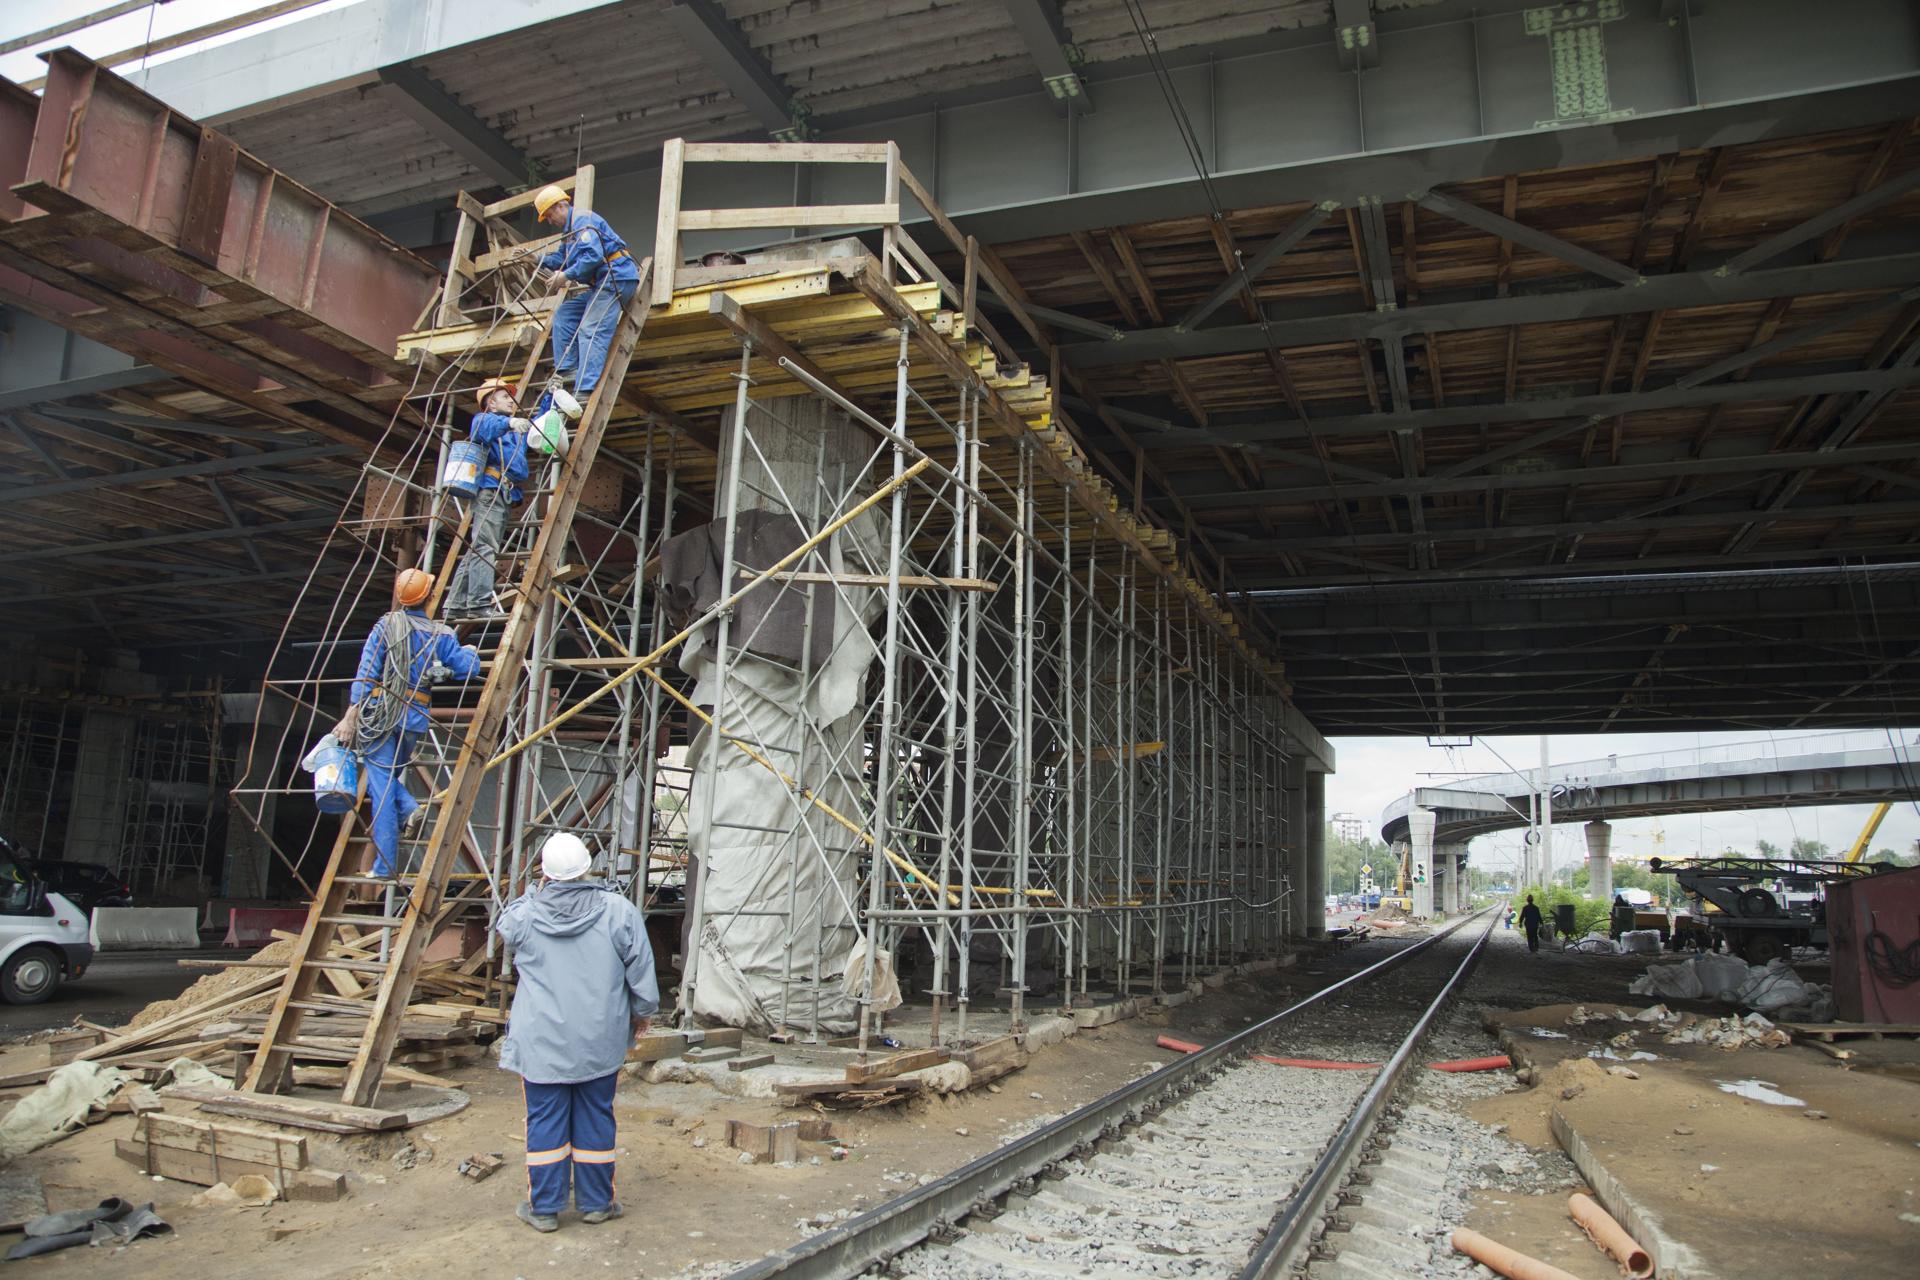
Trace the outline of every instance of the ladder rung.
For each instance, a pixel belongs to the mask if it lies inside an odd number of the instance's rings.
[[[349,925],[365,928],[396,928],[405,923],[404,918],[380,916],[346,914],[323,916],[321,922],[336,925]]]
[[[301,961],[305,967],[321,969],[363,973],[384,974],[389,966],[380,962],[327,958]]]

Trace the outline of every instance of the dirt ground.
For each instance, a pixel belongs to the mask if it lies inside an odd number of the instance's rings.
[[[805,1144],[796,1167],[744,1164],[726,1143],[727,1119],[767,1122],[812,1115],[764,1102],[725,1098],[706,1085],[623,1081],[618,1096],[620,1221],[589,1227],[568,1213],[558,1234],[536,1235],[512,1216],[524,1192],[524,1114],[517,1077],[486,1066],[451,1074],[473,1101],[459,1114],[403,1133],[342,1139],[310,1134],[313,1164],[349,1174],[349,1196],[335,1204],[280,1203],[263,1209],[194,1208],[188,1202],[201,1187],[146,1177],[112,1154],[113,1139],[130,1137],[133,1120],[118,1116],[20,1160],[16,1166],[41,1175],[53,1210],[88,1205],[112,1194],[154,1204],[176,1230],[170,1238],[138,1242],[119,1260],[83,1248],[19,1264],[49,1277],[123,1273],[131,1266],[146,1280],[196,1280],[232,1274],[300,1275],[304,1280],[370,1276],[453,1277],[532,1275],[550,1265],[630,1277],[722,1273],[898,1194],[924,1176],[938,1175],[994,1148],[1005,1136],[1082,1104],[1170,1059],[1153,1041],[1163,1032],[1205,1042],[1234,1032],[1317,980],[1304,970],[1282,970],[1239,980],[1188,1005],[1080,1033],[1035,1055],[1030,1065],[985,1090],[864,1113],[832,1113],[850,1153],[835,1162],[827,1145]],[[476,1152],[502,1152],[507,1164],[486,1181],[471,1183],[455,1170],[461,1159]],[[392,1159],[410,1144],[432,1159],[401,1170]]]
[[[1735,1050],[1665,1043],[1658,1030],[1640,1032],[1626,1053],[1653,1053],[1658,1060],[1620,1063],[1588,1057],[1619,1033],[1645,1024],[1603,1020],[1570,1025],[1571,1002],[1506,1015],[1516,1048],[1541,1072],[1538,1087],[1495,1096],[1472,1106],[1468,1114],[1535,1148],[1556,1148],[1548,1117],[1559,1110],[1636,1200],[1657,1212],[1669,1234],[1692,1249],[1720,1276],[1901,1277],[1914,1275],[1913,1253],[1920,1244],[1920,1084],[1887,1070],[1857,1070],[1803,1045]],[[1564,1200],[1536,1208],[1481,1198],[1468,1224],[1584,1276],[1610,1273],[1571,1265],[1560,1249],[1566,1239]],[[1554,967],[1541,969],[1555,994],[1624,997],[1624,985],[1580,984],[1577,972]],[[1920,1042],[1889,1040],[1874,1045],[1874,1065],[1920,1064]],[[1757,1080],[1790,1103],[1751,1099],[1723,1090],[1722,1085]],[[1626,996],[1622,1008],[1637,1012],[1647,1001]],[[1635,1077],[1608,1072],[1622,1065]]]
[[[834,1113],[849,1154],[837,1162],[826,1145],[804,1144],[796,1167],[743,1164],[725,1142],[726,1119],[766,1122],[810,1114],[722,1096],[706,1084],[622,1082],[618,1103],[622,1220],[591,1228],[569,1213],[557,1235],[535,1235],[511,1216],[523,1194],[523,1113],[517,1078],[487,1066],[453,1073],[473,1101],[465,1112],[404,1133],[339,1139],[311,1134],[314,1163],[350,1175],[343,1202],[232,1209],[191,1207],[197,1186],[146,1178],[112,1155],[112,1140],[129,1136],[134,1122],[119,1116],[16,1162],[43,1179],[52,1209],[91,1204],[110,1194],[154,1203],[176,1232],[115,1257],[84,1249],[23,1263],[50,1277],[134,1273],[157,1280],[198,1280],[228,1274],[430,1277],[533,1276],[542,1265],[642,1277],[716,1276],[947,1171],[1169,1059],[1153,1040],[1164,1033],[1203,1043],[1224,1037],[1324,981],[1323,970],[1385,955],[1395,944],[1375,940],[1330,963],[1307,953],[1298,966],[1238,980],[1187,1005],[1071,1036],[988,1090],[864,1113]],[[1486,1013],[1566,1036],[1523,1040],[1542,1082],[1482,1099],[1466,1111],[1565,1168],[1546,1126],[1550,1108],[1560,1107],[1634,1194],[1657,1208],[1672,1233],[1710,1260],[1719,1276],[1906,1276],[1920,1238],[1920,1084],[1871,1070],[1850,1070],[1808,1048],[1721,1050],[1640,1039],[1661,1060],[1632,1062],[1638,1080],[1609,1075],[1585,1055],[1626,1024],[1564,1025],[1574,1003],[1621,1002],[1642,960],[1527,952],[1516,937],[1499,932],[1466,997],[1468,1037]],[[1566,1218],[1565,1190],[1531,1195],[1531,1189],[1478,1191],[1467,1224],[1590,1280],[1618,1274]],[[1718,1080],[1764,1079],[1803,1105],[1779,1107],[1722,1093]],[[479,1184],[457,1175],[459,1160],[477,1152],[502,1152],[506,1167]],[[1914,1042],[1884,1041],[1874,1056],[1920,1062]],[[403,1169],[394,1159],[409,1147],[432,1158]]]

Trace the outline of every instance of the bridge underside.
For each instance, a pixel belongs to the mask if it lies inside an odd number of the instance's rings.
[[[1121,501],[1168,533],[1284,671],[1297,706],[1327,734],[1836,727],[1905,721],[1920,685],[1920,64],[1912,7],[1893,0],[1583,7],[1573,65],[1555,71],[1557,17],[1507,0],[1373,3],[1374,56],[1342,55],[1325,4],[1166,6],[1156,58],[1115,4],[1011,6],[1060,12],[1081,96],[1063,102],[1064,57],[992,5],[936,6],[901,18],[877,3],[800,9],[728,4],[733,33],[671,28],[680,6],[559,4],[560,19],[523,28],[519,6],[475,0],[466,47],[413,47],[383,0],[313,19],[331,41],[272,33],[154,67],[148,88],[406,245],[442,258],[453,191],[517,185],[585,156],[606,176],[596,200],[637,246],[648,243],[661,138],[752,137],[799,125],[834,140],[891,137],[1059,342],[1061,403]],[[67,347],[55,368],[0,376],[0,463],[40,480],[16,550],[0,557],[0,597],[22,630],[143,647],[265,643],[305,575],[284,560],[328,521],[358,445],[381,430],[412,372],[338,350],[263,352],[242,324],[103,275],[101,246],[78,238],[28,281],[19,250],[0,260],[0,303],[132,356],[131,367]],[[813,164],[752,195],[767,206],[872,198]],[[524,70],[593,38],[610,52],[551,77]]]

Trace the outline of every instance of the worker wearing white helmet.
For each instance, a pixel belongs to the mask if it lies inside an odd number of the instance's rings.
[[[500,1065],[524,1078],[529,1198],[516,1209],[521,1220],[540,1232],[554,1231],[570,1196],[587,1224],[601,1223],[622,1214],[614,1195],[616,1129],[613,1105],[618,1076],[631,1040],[647,1032],[659,1005],[653,958],[642,917],[633,903],[600,880],[587,878],[593,855],[580,837],[562,831],[548,837],[541,848],[542,880],[500,913],[495,928],[513,952],[516,986]]]
[[[540,267],[560,273],[571,286],[571,292],[555,311],[551,330],[554,376],[561,384],[571,386],[573,397],[586,403],[600,379],[620,315],[638,291],[639,272],[625,242],[600,215],[576,210],[564,189],[550,185],[536,193],[534,206],[540,221],[563,236],[560,246],[540,258]],[[543,398],[533,416],[538,419],[550,403]]]

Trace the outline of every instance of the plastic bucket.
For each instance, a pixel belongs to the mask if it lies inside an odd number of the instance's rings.
[[[554,387],[550,394],[550,403],[556,408],[569,420],[578,420],[582,414],[582,405],[563,387]]]
[[[471,498],[478,493],[480,478],[486,466],[487,456],[485,447],[473,441],[462,441],[453,444],[450,448],[444,470],[443,483],[452,492],[462,497]]]
[[[565,456],[568,446],[568,436],[565,417],[559,409],[551,408],[534,421],[532,430],[529,434],[529,442],[540,454]]]
[[[324,813],[340,814],[351,811],[357,803],[358,783],[357,764],[352,753],[337,745],[319,748],[314,757],[314,795],[317,808]]]

